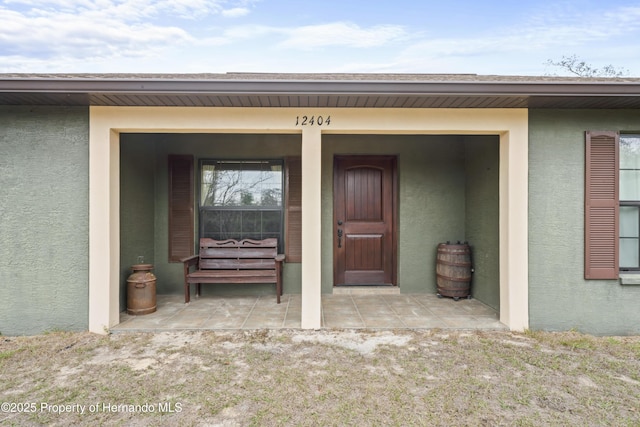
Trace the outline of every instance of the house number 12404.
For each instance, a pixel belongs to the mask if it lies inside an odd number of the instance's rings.
[[[331,122],[331,116],[308,116],[296,116],[296,126],[311,126],[315,125],[320,126],[329,126]]]

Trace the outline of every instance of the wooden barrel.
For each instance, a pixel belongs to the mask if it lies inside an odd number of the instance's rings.
[[[452,244],[448,243],[440,243],[437,248],[437,252],[436,275],[438,296],[442,296],[453,297],[456,301],[460,298],[466,298],[470,296],[470,289],[472,269],[470,246],[466,243]]]
[[[151,271],[154,265],[148,264],[136,264],[131,267],[133,272],[127,280],[127,313],[133,315],[142,315],[152,313],[156,311],[156,276]]]

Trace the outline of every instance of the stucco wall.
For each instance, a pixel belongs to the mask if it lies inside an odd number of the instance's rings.
[[[167,159],[169,154],[194,154],[197,185],[198,159],[278,158],[300,155],[300,135],[264,134],[260,135],[230,134],[122,134],[121,139],[121,176],[124,180],[121,184],[121,237],[121,309],[123,309],[123,292],[131,263],[135,262],[140,251],[146,251],[145,262],[154,263],[154,273],[157,278],[157,293],[162,294],[181,294],[183,290],[183,264],[168,262],[168,188]],[[257,293],[270,294],[274,292],[273,285],[235,285],[231,286],[202,286],[203,294]],[[300,293],[300,264],[286,263],[283,272],[283,285],[285,293]],[[137,176],[142,182],[136,185],[130,185],[125,180]],[[152,200],[148,198],[148,191],[152,191]],[[146,159],[147,165],[139,164]],[[197,225],[197,210],[196,206],[196,229]],[[132,248],[126,247],[131,242]]]
[[[497,307],[499,298],[498,243],[498,148],[497,137],[417,135],[326,135],[323,139],[323,201],[323,253],[322,289],[324,293],[331,293],[333,284],[333,227],[333,156],[337,154],[392,154],[398,156],[399,204],[398,284],[402,293],[436,293],[435,269],[437,244],[441,242],[462,240],[477,240],[479,256],[484,259],[483,252],[488,251],[490,260],[484,263],[483,276],[478,282],[480,298],[485,299],[487,304]],[[481,212],[484,220],[467,219],[468,210]],[[478,158],[467,161],[466,151]],[[486,167],[493,168],[487,180]],[[471,231],[471,236],[467,236],[467,226]],[[467,188],[469,184],[472,189],[468,195]]]
[[[623,286],[617,281],[584,280],[584,175],[585,153],[584,131],[589,130],[640,131],[640,112],[620,110],[603,111],[581,110],[531,110],[529,117],[529,293],[530,325],[531,329],[560,330],[574,329],[595,334],[640,334],[640,286]]]
[[[86,330],[88,326],[88,245],[89,228],[88,209],[88,159],[89,155],[88,108],[20,107],[0,107],[0,248],[0,333],[7,335],[35,334],[50,330]]]
[[[127,278],[132,273],[131,266],[139,263],[139,257],[143,257],[144,263],[155,263],[154,227],[155,223],[155,170],[156,166],[155,149],[153,142],[139,135],[128,135],[125,143],[121,144],[120,180],[121,184],[120,193],[121,204],[120,217],[120,240],[121,244],[120,255],[121,278],[120,283],[120,310],[126,309],[126,300]]]
[[[477,247],[480,264],[473,291],[483,302],[497,308],[499,304],[498,239],[498,146],[497,137],[463,136],[423,136],[325,135],[323,139],[323,210],[322,214],[323,244],[322,292],[331,294],[333,286],[332,220],[333,216],[333,155],[338,154],[398,154],[399,204],[399,284],[403,293],[436,292],[435,263],[437,243],[449,240],[469,240]],[[273,158],[300,154],[300,137],[296,135],[267,135],[219,134],[215,135],[165,134],[123,134],[121,138],[121,237],[121,309],[125,309],[124,292],[130,265],[135,262],[138,255],[145,255],[145,262],[153,262],[158,280],[158,294],[182,293],[182,264],[167,263],[167,179],[166,167],[168,154],[194,154],[196,158]],[[284,272],[284,292],[299,293],[301,280],[300,264],[287,263]],[[273,293],[272,286],[202,287],[205,293]]]
[[[465,235],[471,247],[474,272],[472,276],[471,290],[473,297],[499,311],[500,307],[499,258],[499,138],[495,136],[466,136],[462,139],[465,144]]]

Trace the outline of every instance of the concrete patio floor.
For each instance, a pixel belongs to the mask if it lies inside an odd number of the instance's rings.
[[[333,294],[322,294],[322,328],[396,329],[508,329],[505,325],[499,322],[499,315],[495,310],[474,299],[462,299],[455,301],[450,298],[439,298],[434,294],[398,294],[398,288],[373,290],[359,289],[336,289]],[[301,295],[282,295],[282,304],[276,304],[274,295],[250,296],[204,296],[200,298],[193,298],[190,304],[184,304],[184,297],[179,295],[157,295],[157,311],[151,314],[134,316],[122,311],[119,324],[112,328],[112,333],[132,331],[141,332],[183,330],[281,329],[282,328],[301,328]]]

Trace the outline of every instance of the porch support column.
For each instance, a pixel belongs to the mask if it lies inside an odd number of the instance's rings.
[[[321,133],[318,127],[305,127],[302,133],[302,256],[301,271],[302,275],[301,304],[301,328],[306,329],[315,329],[321,327],[321,182]]]
[[[500,135],[500,272],[500,321],[509,326],[510,330],[523,331],[529,327],[528,287],[528,136],[526,122],[524,126],[514,126],[511,130]]]
[[[109,128],[92,114],[90,114],[89,181],[89,328],[91,332],[103,334],[108,333],[109,328],[119,323],[119,229],[119,134]]]

